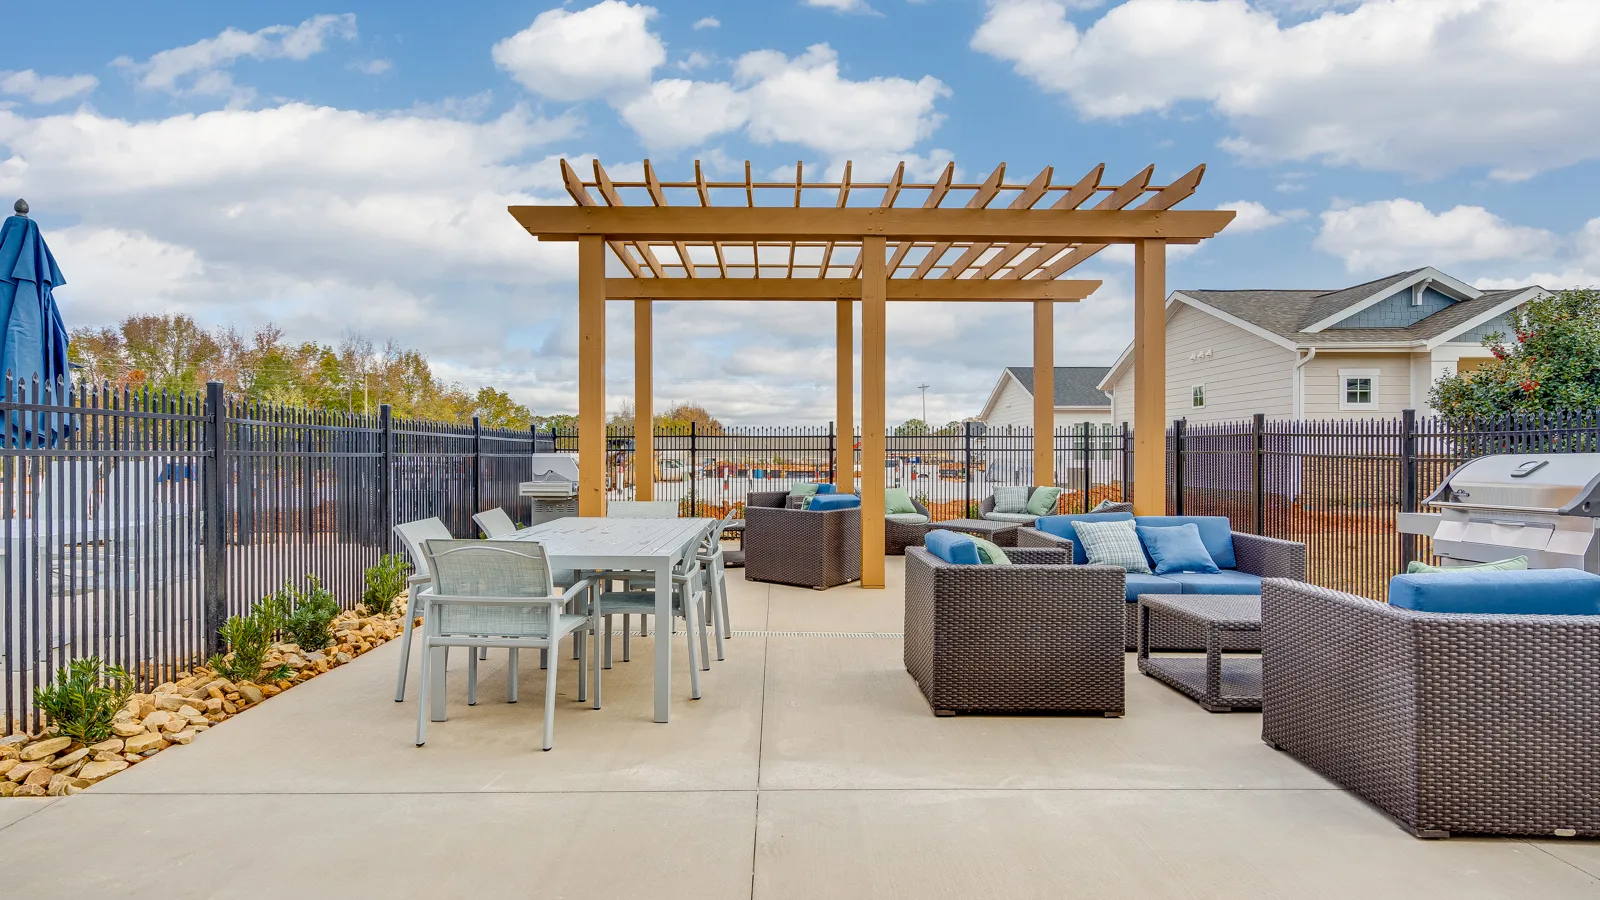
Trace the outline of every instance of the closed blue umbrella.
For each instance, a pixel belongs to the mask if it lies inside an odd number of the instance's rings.
[[[15,380],[18,399],[29,399],[34,380],[53,389],[51,400],[64,405],[68,383],[68,335],[52,294],[53,288],[66,283],[37,226],[27,215],[27,202],[18,199],[14,207],[17,214],[6,219],[0,229],[0,325],[3,329],[3,339],[0,343],[0,376],[9,373]],[[23,416],[23,432],[48,432],[26,436],[51,444],[66,435],[71,420],[51,415],[43,423],[33,416]]]

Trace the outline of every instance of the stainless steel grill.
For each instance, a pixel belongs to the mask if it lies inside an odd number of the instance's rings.
[[[577,516],[578,470],[576,462],[570,455],[557,453],[543,453],[532,456],[532,479],[519,484],[519,494],[532,500],[532,524],[539,524],[561,518]]]
[[[1600,543],[1594,539],[1600,516],[1600,453],[1569,454],[1507,454],[1482,457],[1457,468],[1425,503],[1440,510],[1436,513],[1401,513],[1397,525],[1402,533],[1432,536],[1435,552],[1449,565],[1468,565],[1526,554],[1533,568],[1577,568],[1600,573]]]

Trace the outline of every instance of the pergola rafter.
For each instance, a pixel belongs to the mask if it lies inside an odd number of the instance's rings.
[[[1072,182],[1056,184],[1051,166],[1023,182],[1009,181],[1003,162],[977,182],[958,181],[955,165],[948,162],[930,182],[907,181],[903,161],[886,181],[860,181],[847,161],[836,178],[809,179],[801,162],[790,179],[757,180],[747,160],[740,180],[711,179],[696,160],[691,181],[663,181],[647,159],[640,180],[614,180],[597,160],[588,181],[563,159],[562,180],[576,205],[510,207],[517,221],[540,240],[577,241],[580,249],[580,515],[599,515],[604,510],[604,304],[609,299],[635,303],[636,416],[650,422],[651,305],[653,301],[820,301],[836,303],[840,431],[849,434],[854,416],[851,384],[855,303],[861,303],[862,407],[863,587],[883,586],[885,308],[889,302],[1030,302],[1034,310],[1034,478],[1043,484],[1054,481],[1053,306],[1089,297],[1100,283],[1061,277],[1114,242],[1135,246],[1135,506],[1142,512],[1159,512],[1165,499],[1165,245],[1210,239],[1232,220],[1234,212],[1174,210],[1196,191],[1205,171],[1203,164],[1167,184],[1153,184],[1153,165],[1120,184],[1103,184],[1104,163]],[[638,496],[650,500],[653,490],[651,428],[636,433]],[[848,454],[840,466],[840,490],[856,485]],[[606,249],[631,277],[607,275]]]

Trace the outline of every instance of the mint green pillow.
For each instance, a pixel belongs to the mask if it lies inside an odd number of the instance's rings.
[[[914,514],[919,512],[914,505],[906,490],[902,488],[887,488],[885,494],[885,514]]]
[[[802,497],[814,495],[819,490],[819,485],[815,483],[796,483],[791,485],[788,492],[791,497]]]
[[[1445,567],[1437,567],[1417,561],[1413,561],[1408,564],[1406,574],[1424,574],[1454,572],[1507,570],[1525,570],[1529,568],[1527,556],[1519,556],[1503,560],[1471,566]]]
[[[1035,489],[1028,500],[1026,507],[1027,513],[1037,516],[1053,515],[1056,511],[1056,504],[1062,492],[1062,488],[1041,486]]]
[[[981,563],[995,565],[1011,565],[1011,562],[1002,549],[997,545],[985,539],[972,537]]]

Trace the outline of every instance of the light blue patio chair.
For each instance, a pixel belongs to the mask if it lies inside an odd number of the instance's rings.
[[[403,542],[413,563],[413,574],[409,575],[406,608],[402,637],[395,698],[395,702],[403,702],[415,620],[421,612],[420,593],[432,580],[424,547],[426,541],[436,539],[448,540],[453,537],[440,518],[435,517],[394,525],[394,531]]]

